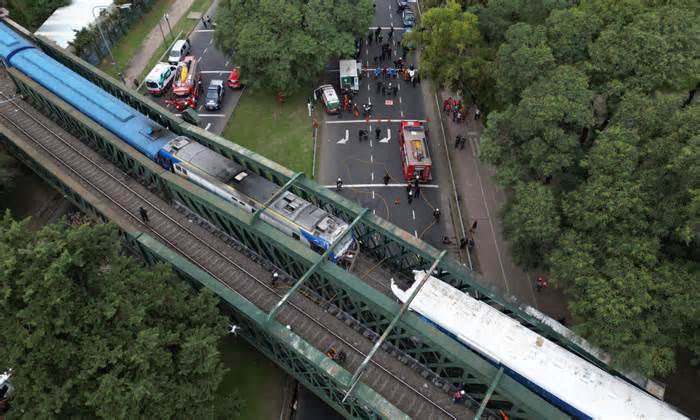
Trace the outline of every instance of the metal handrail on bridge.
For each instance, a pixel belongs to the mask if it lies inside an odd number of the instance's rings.
[[[372,358],[386,339],[402,316],[408,309],[410,305],[439,263],[447,253],[444,249],[435,260],[429,269],[424,274],[419,283],[408,299],[404,302],[399,311],[366,357],[351,378],[348,389],[342,401],[345,402],[356,386]]]

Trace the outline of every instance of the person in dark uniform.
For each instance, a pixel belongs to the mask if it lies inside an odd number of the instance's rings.
[[[139,213],[141,218],[143,222],[149,222],[148,214],[147,210],[143,207],[139,207]]]
[[[388,185],[390,180],[390,175],[387,173],[386,172],[383,178],[384,184],[384,185]]]
[[[343,183],[342,179],[340,177],[337,179],[336,186],[336,190],[339,191],[342,189]]]
[[[381,130],[378,126],[375,130],[376,141],[377,140],[381,139],[380,138],[381,132]]]
[[[435,208],[433,212],[433,215],[435,222],[439,222],[440,217],[441,213],[439,209],[440,208]]]

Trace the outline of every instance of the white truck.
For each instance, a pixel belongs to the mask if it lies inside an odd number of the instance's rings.
[[[359,90],[359,83],[361,68],[361,64],[353,59],[339,60],[340,84],[340,88],[342,92],[348,92],[357,93]]]

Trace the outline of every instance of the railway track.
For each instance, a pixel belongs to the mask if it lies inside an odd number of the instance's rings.
[[[284,292],[273,288],[269,283],[269,274],[261,267],[173,209],[169,204],[153,194],[87,146],[77,140],[69,141],[50,127],[50,121],[22,103],[0,92],[0,121],[4,121],[9,128],[29,140],[45,155],[67,169],[72,177],[120,211],[133,225],[144,230],[185,257],[195,265],[232,290],[240,294],[264,311],[269,311],[281,298]],[[465,407],[455,406],[446,394],[412,369],[381,350],[375,355],[362,380],[405,413],[415,418],[459,418],[473,416]],[[312,301],[300,293],[291,298],[279,313],[277,319],[319,350],[324,351],[332,346],[348,353],[343,367],[353,373],[371,349],[372,343],[336,317],[324,311]],[[138,213],[139,207],[147,208],[150,222],[144,224]]]

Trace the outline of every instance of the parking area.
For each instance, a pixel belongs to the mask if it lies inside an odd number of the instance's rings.
[[[190,53],[197,61],[197,67],[201,75],[203,92],[200,93],[196,110],[202,120],[202,128],[216,134],[222,134],[227,123],[239,101],[243,91],[242,89],[234,90],[225,88],[220,109],[209,111],[204,106],[206,90],[211,80],[221,80],[226,81],[233,67],[234,63],[215,47],[213,41],[214,29],[200,21],[197,27],[191,34],[189,38],[191,45]],[[150,97],[155,101],[169,109],[174,113],[180,115],[179,111],[167,101],[173,98],[172,90],[168,89],[163,95]],[[211,9],[205,14],[214,19],[216,10],[216,1]]]

